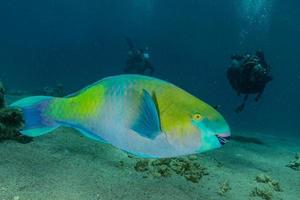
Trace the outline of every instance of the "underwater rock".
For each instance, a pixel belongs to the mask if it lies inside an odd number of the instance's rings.
[[[223,181],[225,182],[221,183],[219,189],[217,193],[221,196],[225,196],[226,193],[231,190],[231,188],[228,181]]]
[[[282,191],[282,190],[278,181],[276,181],[269,176],[263,174],[259,174],[261,175],[256,176],[255,180],[260,183],[264,183],[269,185],[273,190],[278,192]]]
[[[21,143],[27,143],[33,140],[32,139],[32,138],[25,136],[21,135],[19,132],[23,127],[24,126],[24,122],[21,111],[17,109],[7,108],[2,108],[4,109],[0,109],[0,141],[7,140],[15,140]]]
[[[22,136],[19,131],[24,127],[24,120],[21,111],[17,109],[11,108],[5,108],[5,95],[4,93],[5,91],[3,86],[1,82],[0,85],[0,141],[12,139],[17,141],[21,143],[27,143],[31,141],[32,139],[26,136]]]
[[[203,167],[195,160],[198,158],[192,157],[194,158],[188,157],[186,158],[169,158],[165,159],[147,160],[140,160],[136,162],[135,167],[134,167],[136,171],[141,172],[147,172],[154,177],[168,177],[175,173],[176,174],[181,176],[185,178],[185,179],[194,183],[198,183],[201,178],[205,175],[208,175],[207,169]],[[143,177],[149,177],[147,176],[149,175],[145,176]]]
[[[4,108],[0,110],[0,122],[2,126],[9,128],[12,130],[19,130],[24,127],[24,122],[21,111],[17,109],[9,108]]]
[[[272,192],[273,191],[271,191],[267,188],[261,188],[255,187],[253,191],[252,191],[250,195],[254,197],[259,197],[265,200],[272,200],[273,195]]]
[[[295,160],[292,161],[285,166],[289,167],[294,170],[299,171],[300,171],[300,153],[297,153],[295,156]]]

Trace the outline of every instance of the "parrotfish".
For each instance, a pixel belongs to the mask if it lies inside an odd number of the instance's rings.
[[[118,75],[103,79],[75,93],[62,98],[57,97],[41,96],[28,97],[15,102],[11,106],[22,110],[25,122],[25,126],[21,133],[26,136],[35,137],[48,133],[61,126],[70,127],[76,129],[85,136],[92,139],[110,144],[118,148],[135,155],[146,158],[162,158],[179,156],[199,153],[212,149],[219,148],[229,140],[230,136],[230,129],[227,123],[220,113],[211,106],[180,88],[168,82],[156,78],[139,75]]]

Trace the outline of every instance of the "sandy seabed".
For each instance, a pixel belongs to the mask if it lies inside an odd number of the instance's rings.
[[[96,142],[82,137],[77,131],[67,128],[60,128],[50,134],[36,138],[33,142],[26,144],[21,144],[14,141],[5,141],[0,144],[0,200],[111,200],[115,199],[142,200],[223,200],[246,200],[250,199],[299,200],[300,196],[300,171],[294,170],[286,166],[290,161],[294,160],[296,152],[300,152],[300,139],[282,138],[256,133],[236,133],[237,139],[230,142],[222,148],[199,155],[193,158],[206,168],[208,174],[202,177],[198,183],[194,183],[177,174],[165,177],[150,176],[143,172],[136,171],[135,166],[139,159],[129,156],[125,153],[109,145]],[[280,192],[275,189],[270,182],[263,183],[256,180],[258,175],[271,178],[273,182],[280,186]],[[245,139],[246,135],[252,137]]]

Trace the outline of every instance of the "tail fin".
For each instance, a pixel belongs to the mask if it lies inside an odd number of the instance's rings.
[[[49,116],[45,113],[45,110],[49,104],[55,97],[41,96],[35,96],[33,97],[28,97],[20,100],[10,105],[10,107],[14,107],[19,108],[22,110],[24,119],[25,121],[25,128],[20,132],[23,134],[27,136],[34,137],[42,135],[52,131],[58,127],[59,127],[59,124],[58,124]]]

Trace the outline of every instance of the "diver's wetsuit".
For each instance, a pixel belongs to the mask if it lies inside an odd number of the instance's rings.
[[[145,74],[148,69],[150,70],[149,73],[151,75],[153,74],[154,70],[154,69],[152,65],[149,60],[144,60],[146,59],[139,57],[141,56],[136,56],[132,58],[128,58],[127,63],[126,61],[126,66],[124,70],[125,73],[130,73]]]
[[[126,63],[126,67],[124,68],[124,72],[127,73],[133,73],[142,74],[146,74],[149,69],[149,75],[152,75],[154,72],[154,68],[148,57],[148,54],[145,53],[144,50],[140,49],[135,49],[132,41],[130,38],[126,38],[127,43],[129,48],[128,57]]]
[[[258,51],[255,55],[249,56],[251,55],[238,56],[240,55],[235,55],[231,57],[232,61],[232,65],[227,71],[227,77],[230,83],[234,90],[236,90],[238,95],[245,94],[243,102],[236,110],[236,112],[240,112],[243,110],[249,94],[257,94],[255,100],[258,101],[262,94],[267,83],[273,79],[269,74],[270,70],[270,66],[266,62],[264,58],[264,54]]]

